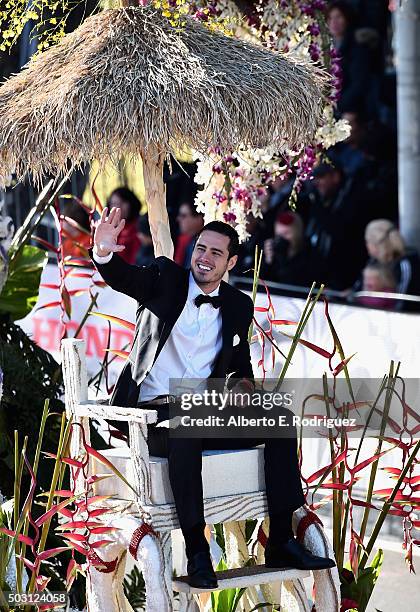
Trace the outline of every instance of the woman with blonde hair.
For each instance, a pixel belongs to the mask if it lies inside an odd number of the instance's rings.
[[[387,264],[392,262],[401,257],[405,254],[406,249],[404,241],[399,231],[392,222],[386,219],[379,219],[370,222],[367,226],[365,232],[365,239],[368,252],[371,257],[382,263]]]
[[[381,263],[390,267],[396,279],[396,292],[404,294],[420,295],[420,263],[419,256],[416,250],[406,246],[404,240],[396,226],[390,221],[386,219],[377,219],[369,223],[365,230],[365,239],[367,251],[372,261]],[[416,311],[420,307],[416,305]]]

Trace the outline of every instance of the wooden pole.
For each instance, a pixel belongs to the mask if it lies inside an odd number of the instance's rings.
[[[173,259],[174,248],[171,236],[168,216],[166,206],[166,191],[163,179],[163,172],[164,154],[155,147],[149,146],[147,150],[142,153],[144,183],[146,200],[148,209],[148,217],[154,248],[155,257],[164,256]]]

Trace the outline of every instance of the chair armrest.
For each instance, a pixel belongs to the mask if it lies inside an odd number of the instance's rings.
[[[108,420],[134,422],[144,424],[151,424],[157,421],[157,410],[144,409],[131,407],[122,407],[99,404],[93,401],[89,401],[75,406],[75,415],[78,417],[100,418]]]

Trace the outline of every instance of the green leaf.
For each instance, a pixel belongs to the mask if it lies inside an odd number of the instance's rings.
[[[146,597],[145,583],[141,572],[136,565],[131,572],[125,576],[123,583],[124,593],[128,600],[131,606],[135,612],[142,612],[144,609]]]
[[[8,277],[0,296],[0,312],[9,314],[14,321],[23,318],[32,310],[36,303],[38,298],[40,280],[42,271],[46,264],[48,259],[47,253],[43,250],[37,247],[29,245],[25,245],[10,264]]]
[[[242,587],[244,588],[239,588],[235,589],[236,593],[234,599],[232,603],[231,612],[235,612],[237,611],[239,602],[246,590],[246,587]]]
[[[212,612],[237,612],[239,602],[246,590],[246,588],[238,588],[226,589],[219,591],[211,592]],[[228,569],[226,562],[222,555],[215,571],[222,571]]]
[[[379,577],[383,562],[383,550],[379,549],[372,561],[371,565],[360,570],[359,573],[357,582],[344,580],[342,575],[341,580],[341,594],[342,598],[348,598],[353,600],[359,602],[358,612],[364,612],[371,596],[377,580]],[[350,570],[346,569],[348,573]]]

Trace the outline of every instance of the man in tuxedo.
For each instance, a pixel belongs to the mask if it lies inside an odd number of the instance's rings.
[[[203,450],[247,448],[264,443],[266,493],[270,520],[270,531],[265,553],[266,567],[291,567],[306,569],[323,569],[334,566],[334,560],[313,556],[292,535],[292,512],[305,503],[299,473],[296,438],[250,439],[212,439],[176,438],[168,435],[168,428],[164,427],[169,402],[174,399],[169,393],[169,379],[224,379],[231,374],[237,382],[233,390],[248,391],[255,388],[247,335],[253,316],[253,303],[249,297],[222,280],[224,275],[236,265],[239,243],[237,232],[229,225],[216,220],[206,225],[198,236],[191,258],[191,270],[186,270],[165,257],[159,257],[148,267],[138,267],[127,264],[116,254],[125,248],[116,241],[125,224],[118,209],[105,210],[96,226],[92,256],[99,273],[112,288],[137,300],[136,329],[131,352],[116,385],[112,400],[113,405],[150,407],[158,410],[158,425],[149,427],[149,447],[151,455],[168,457],[169,476],[181,529],[185,540],[190,585],[200,589],[216,588],[217,584],[204,531],[205,526],[201,472]],[[233,338],[239,336],[240,342],[234,346]]]

